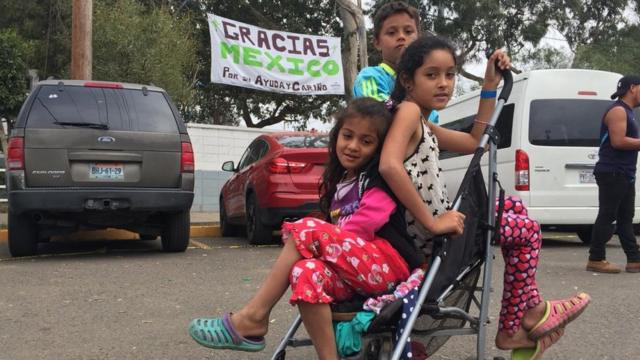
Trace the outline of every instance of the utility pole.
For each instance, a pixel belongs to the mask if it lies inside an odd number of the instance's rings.
[[[72,30],[71,77],[72,79],[91,80],[92,76],[92,0],[72,0]]]

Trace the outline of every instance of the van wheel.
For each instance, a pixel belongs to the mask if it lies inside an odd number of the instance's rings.
[[[270,243],[273,238],[272,233],[272,229],[264,224],[262,221],[262,210],[257,203],[257,201],[254,194],[250,194],[247,199],[246,208],[246,215],[247,237],[250,244],[255,245],[261,245]]]
[[[586,245],[588,245],[591,243],[592,227],[593,226],[587,226],[583,228],[582,228],[577,231],[577,235],[582,242]]]
[[[219,209],[220,223],[221,235],[224,237],[230,237],[235,236],[239,233],[237,226],[229,224],[227,215],[225,210],[224,201],[221,196],[219,203]]]
[[[183,252],[188,248],[190,233],[190,212],[187,210],[177,213],[167,215],[166,219],[167,223],[161,236],[163,251],[168,252]]]
[[[37,254],[38,237],[38,233],[36,225],[32,219],[26,214],[16,214],[10,210],[8,212],[8,246],[11,256],[16,257],[29,256]]]

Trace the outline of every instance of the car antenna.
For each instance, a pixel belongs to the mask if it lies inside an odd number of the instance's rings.
[[[59,81],[57,85],[58,85],[58,91],[61,92],[64,90],[64,83],[63,81]]]
[[[141,89],[144,96],[147,96],[148,94],[148,88],[146,86],[142,86],[142,89]]]

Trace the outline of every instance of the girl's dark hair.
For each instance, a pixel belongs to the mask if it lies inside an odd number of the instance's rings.
[[[413,79],[417,69],[423,65],[425,57],[435,50],[444,50],[450,52],[454,60],[454,64],[457,64],[456,51],[452,44],[444,38],[431,35],[426,35],[418,38],[407,47],[402,55],[396,68],[397,76],[393,92],[392,91],[391,98],[395,103],[399,103],[405,99],[406,95],[406,90],[402,84],[402,80]]]
[[[380,152],[383,142],[392,120],[392,114],[388,111],[383,102],[376,101],[375,99],[363,97],[350,101],[346,108],[334,114],[335,123],[329,134],[329,160],[324,171],[322,181],[319,187],[320,197],[320,209],[325,216],[329,217],[330,207],[333,198],[337,188],[337,184],[342,180],[344,173],[346,169],[340,164],[336,152],[336,147],[339,133],[346,121],[357,117],[364,118],[371,122],[376,128],[379,142],[376,154]]]
[[[381,7],[375,12],[373,21],[374,25],[374,39],[378,39],[379,36],[385,21],[390,17],[396,14],[401,13],[406,13],[409,17],[415,21],[416,29],[420,32],[420,16],[418,10],[403,1],[394,1],[386,4]]]

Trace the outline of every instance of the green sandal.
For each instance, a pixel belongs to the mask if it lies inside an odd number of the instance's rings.
[[[555,330],[537,340],[535,348],[523,348],[513,349],[511,355],[511,360],[537,360],[541,359],[543,354],[549,347],[557,342],[564,334],[564,328],[559,329]]]
[[[192,320],[189,326],[189,335],[198,343],[203,346],[215,349],[229,349],[239,351],[257,352],[265,349],[265,342],[264,337],[244,337],[238,334],[231,323],[230,314],[226,314],[221,318],[200,318]]]

